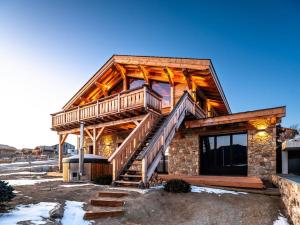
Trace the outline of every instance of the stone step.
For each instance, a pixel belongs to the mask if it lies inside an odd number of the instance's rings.
[[[124,201],[116,200],[111,200],[95,199],[91,199],[90,201],[91,205],[95,206],[112,207],[118,207],[123,206],[125,202]]]
[[[123,197],[128,196],[128,193],[126,192],[110,192],[100,191],[102,192],[98,192],[98,196],[101,197],[108,197],[119,198]]]
[[[125,211],[123,210],[111,210],[107,211],[89,211],[85,212],[84,217],[84,219],[89,220],[101,218],[106,217],[116,217],[124,215]]]
[[[133,186],[138,187],[140,184],[140,182],[135,181],[131,181],[117,180],[119,181],[115,181],[116,185],[127,186]]]

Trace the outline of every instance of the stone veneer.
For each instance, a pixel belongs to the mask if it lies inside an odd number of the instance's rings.
[[[198,135],[191,132],[177,132],[171,143],[169,147],[168,166],[168,173],[176,175],[199,175],[200,158],[199,155],[199,139]]]
[[[129,134],[128,132],[119,132],[116,134],[108,134],[102,135],[99,139],[96,144],[96,154],[99,155],[109,158],[109,157],[118,147],[126,138]],[[87,136],[86,135],[84,145],[86,148],[86,152],[88,152],[88,146],[93,145],[92,140]]]
[[[294,225],[299,225],[300,223],[300,184],[289,179],[275,175],[273,175],[272,178],[273,183],[277,186],[278,186],[280,191],[282,200],[291,219]]]
[[[276,174],[276,127],[271,127],[266,130],[267,131],[248,130],[248,176],[257,176],[263,179],[271,180],[271,175]]]

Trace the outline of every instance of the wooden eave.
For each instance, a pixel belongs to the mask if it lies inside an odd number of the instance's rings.
[[[104,86],[111,88],[123,79],[125,72],[127,77],[132,77],[149,80],[158,80],[166,82],[170,82],[170,74],[166,73],[169,69],[172,73],[172,82],[175,83],[187,82],[181,78],[185,76],[182,71],[186,71],[191,74],[190,81],[194,82],[203,92],[206,96],[219,104],[217,110],[220,110],[222,114],[226,114],[231,113],[230,108],[214,69],[211,60],[207,59],[176,58],[164,57],[131,56],[123,55],[113,55],[88,81],[67,103],[63,108],[63,110],[67,110],[79,104],[85,104],[92,100],[94,100],[107,95],[108,90],[105,89]],[[120,72],[120,67],[122,70],[123,75]]]
[[[188,128],[195,128],[220,125],[235,123],[243,122],[247,122],[253,120],[261,119],[272,118],[280,119],[286,115],[286,108],[287,107],[283,106],[281,107],[271,108],[252,111],[236,113],[228,115],[202,119],[197,120],[187,121],[185,123],[185,127]]]

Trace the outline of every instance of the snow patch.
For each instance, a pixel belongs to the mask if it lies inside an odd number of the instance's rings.
[[[282,213],[281,215],[280,213],[277,220],[273,222],[273,225],[289,225],[287,218],[283,217]]]
[[[213,188],[204,187],[192,186],[191,187],[191,192],[197,193],[201,193],[205,192],[208,193],[221,195],[222,194],[231,194],[235,195],[242,194],[248,194],[245,192],[239,192],[226,190]]]
[[[8,163],[4,163],[0,164],[0,169],[1,167],[12,166],[16,166],[29,165],[29,164],[28,160],[26,163],[26,161],[24,162],[18,162]],[[45,160],[47,161],[43,160],[45,161],[32,161],[31,164],[37,164],[35,165],[41,164],[54,163],[57,161],[53,160]]]
[[[15,186],[32,185],[33,185],[45,182],[61,181],[64,179],[60,178],[56,178],[52,179],[24,179],[8,180],[2,180],[9,183],[10,185]]]
[[[69,224],[76,225],[91,225],[92,223],[91,221],[87,221],[83,219],[85,211],[83,209],[84,202],[70,201],[66,201],[65,204],[65,208],[64,215],[61,221],[61,224],[64,225],[71,225]]]
[[[0,176],[4,176],[17,175],[45,175],[48,173],[46,172],[33,172],[27,171],[24,171],[20,172],[16,172],[12,173],[0,174]]]
[[[46,202],[41,202],[37,204],[23,205],[17,206],[14,210],[8,213],[4,214],[0,217],[0,224],[3,225],[14,225],[21,221],[28,221],[32,222],[29,224],[35,224],[33,225],[40,224],[46,224],[46,219],[50,218],[49,217],[49,211],[53,209],[58,203]]]
[[[88,186],[92,185],[95,186],[100,186],[95,184],[89,183],[85,183],[83,184],[72,184],[64,185],[60,185],[58,186],[67,188],[71,187],[75,187]]]

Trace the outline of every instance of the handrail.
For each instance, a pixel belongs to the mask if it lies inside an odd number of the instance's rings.
[[[52,114],[52,127],[62,126],[66,124],[71,123],[82,121],[89,119],[95,118],[112,113],[117,113],[136,108],[143,107],[147,109],[149,107],[160,113],[161,112],[162,104],[161,102],[162,100],[161,96],[152,90],[150,90],[147,86],[143,86],[138,88],[126,91],[106,97],[90,103],[80,106],[64,111]]]
[[[152,128],[152,126],[155,121],[159,117],[157,114],[150,112],[143,119],[138,125],[123,142],[109,158],[108,161],[113,163],[113,180],[116,180],[128,162],[132,157],[136,151],[143,142]]]
[[[161,156],[160,153],[165,151],[169,144],[170,144],[171,140],[175,134],[176,129],[180,126],[187,112],[191,113],[198,118],[202,118],[206,116],[201,109],[192,99],[188,92],[185,92],[176,105],[172,111],[168,116],[151,141],[144,151],[137,157],[137,160],[142,160],[142,182],[147,183],[155,169],[158,162]]]

